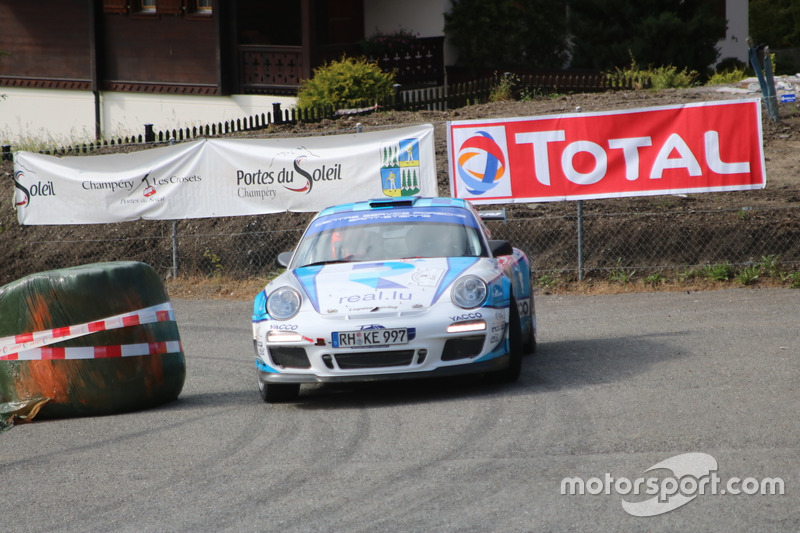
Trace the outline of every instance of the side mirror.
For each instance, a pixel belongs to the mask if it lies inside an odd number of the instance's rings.
[[[287,268],[292,258],[293,252],[282,252],[277,256],[276,261],[277,265],[283,268]]]
[[[513,248],[508,241],[502,240],[489,240],[489,246],[493,256],[513,255]]]

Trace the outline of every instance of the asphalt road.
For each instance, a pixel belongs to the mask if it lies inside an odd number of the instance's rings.
[[[738,289],[703,293],[657,293],[602,296],[537,296],[541,343],[537,354],[526,359],[519,384],[495,385],[474,378],[352,387],[303,387],[299,402],[282,406],[262,404],[255,385],[248,302],[173,301],[187,359],[187,381],[179,400],[156,409],[116,416],[44,421],[18,425],[0,435],[1,531],[422,531],[800,531],[800,357],[800,291]],[[565,477],[584,482],[584,494],[561,494]],[[785,494],[750,494],[779,480]],[[645,516],[632,516],[622,502],[647,505]],[[707,476],[697,470],[699,462],[711,460],[717,469]],[[672,467],[650,470],[664,460]],[[716,475],[719,485],[701,484]]]

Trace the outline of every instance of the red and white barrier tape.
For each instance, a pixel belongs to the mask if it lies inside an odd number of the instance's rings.
[[[30,361],[35,360],[68,360],[91,359],[118,358],[182,352],[182,346],[180,341],[160,342],[107,346],[73,347],[45,347],[32,349],[4,356],[0,356],[0,360]]]
[[[42,348],[52,344],[98,332],[157,322],[175,321],[174,313],[170,301],[158,305],[92,322],[71,326],[62,327],[38,332],[22,334],[0,338],[0,360],[30,360],[28,356],[22,357],[22,352],[36,351],[40,354],[39,359],[45,358],[46,350],[73,350],[73,348],[48,349]],[[115,347],[89,347],[88,350],[101,349],[121,350],[124,346]]]

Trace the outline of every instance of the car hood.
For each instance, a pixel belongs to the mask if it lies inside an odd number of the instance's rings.
[[[342,263],[320,266],[309,266],[296,269],[293,273],[317,312],[326,316],[349,316],[361,314],[377,314],[422,311],[434,304],[457,278],[477,262],[480,258],[470,257],[466,258],[446,258],[416,259],[373,262]]]

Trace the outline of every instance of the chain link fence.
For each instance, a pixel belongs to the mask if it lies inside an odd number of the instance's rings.
[[[603,212],[596,209],[582,214],[583,238],[580,252],[578,242],[579,219],[571,202],[553,209],[523,209],[510,213],[506,221],[488,221],[487,225],[495,238],[508,240],[527,254],[537,275],[554,275],[578,278],[582,275],[608,276],[620,272],[640,275],[672,270],[684,270],[718,264],[740,267],[764,262],[767,258],[791,270],[800,269],[800,207],[761,207],[688,211],[674,210],[642,212]],[[25,227],[9,260],[23,262],[25,271],[32,272],[95,262],[122,260],[136,260],[148,263],[166,278],[174,276],[223,276],[233,279],[269,276],[274,270],[277,254],[294,248],[312,214],[287,214],[173,222],[152,221],[107,225],[101,238],[95,238],[88,227],[59,227],[57,236],[39,237],[46,229],[39,227]],[[579,256],[583,267],[579,272]]]

